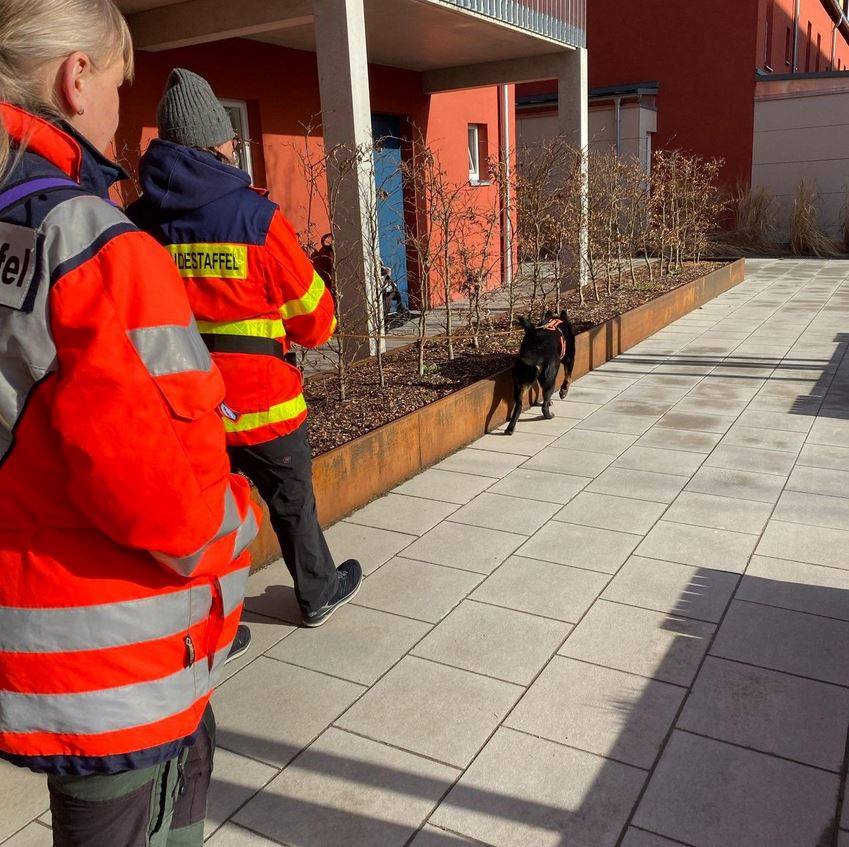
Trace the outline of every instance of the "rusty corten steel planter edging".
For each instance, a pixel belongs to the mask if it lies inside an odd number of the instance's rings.
[[[313,465],[314,486],[321,525],[327,527],[505,422],[512,398],[512,372],[508,369],[455,392],[317,457]],[[740,283],[744,278],[745,260],[739,259],[702,278],[686,284],[576,337],[576,360],[572,378],[578,378],[638,343],[672,322]],[[279,548],[266,511],[262,529],[251,549],[255,570],[279,557]]]

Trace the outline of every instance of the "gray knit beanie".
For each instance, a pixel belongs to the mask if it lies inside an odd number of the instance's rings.
[[[235,133],[228,114],[214,94],[208,82],[200,76],[184,68],[175,68],[171,72],[157,110],[157,124],[160,138],[188,147],[209,148],[219,146],[234,138]]]

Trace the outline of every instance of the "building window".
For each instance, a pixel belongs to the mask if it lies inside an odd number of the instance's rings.
[[[817,34],[816,54],[816,58],[815,69],[818,73],[820,69],[821,51],[821,43],[822,39],[821,34]]]
[[[772,48],[774,20],[775,0],[769,0],[769,4],[767,12],[764,51],[764,65],[768,70],[772,70]]]
[[[487,162],[489,153],[488,148],[488,128],[486,124],[468,124],[468,131],[469,181],[474,184],[479,184],[487,181],[489,176]]]
[[[229,116],[237,137],[241,143],[237,152],[238,166],[249,174],[253,182],[254,177],[252,159],[250,147],[250,135],[247,105],[245,101],[233,100],[220,100]]]
[[[785,47],[785,65],[791,66],[792,62],[792,49],[793,35],[791,27],[788,26],[786,30]]]

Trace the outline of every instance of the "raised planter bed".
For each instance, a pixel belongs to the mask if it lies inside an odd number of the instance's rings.
[[[505,422],[509,411],[512,395],[512,369],[507,369],[438,400],[317,457],[313,464],[314,484],[321,525],[327,527]],[[577,335],[573,378],[578,378],[642,341],[667,325],[740,283],[744,279],[745,259],[739,259],[701,278],[685,284],[618,317]],[[254,568],[259,569],[281,555],[274,533],[267,518],[252,548]]]

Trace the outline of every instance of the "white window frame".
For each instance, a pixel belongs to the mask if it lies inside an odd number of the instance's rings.
[[[218,101],[229,111],[234,130],[235,130],[243,142],[240,157],[240,167],[248,173],[253,181],[254,177],[253,165],[250,144],[251,137],[249,123],[247,102],[240,100],[222,99]]]
[[[478,124],[468,124],[468,147],[469,169],[469,180],[472,184],[480,182],[480,137]]]

